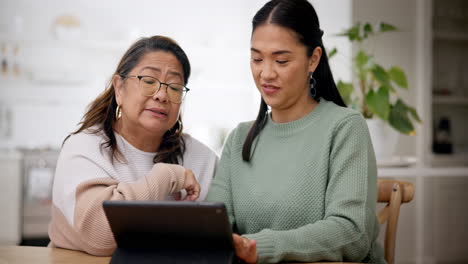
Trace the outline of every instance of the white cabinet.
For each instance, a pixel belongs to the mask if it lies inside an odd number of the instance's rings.
[[[431,95],[431,111],[432,119],[426,122],[426,131],[430,134],[431,152],[429,163],[434,166],[445,166],[468,165],[468,138],[466,134],[468,130],[468,63],[468,8],[468,1],[458,0],[433,0],[431,16],[432,22],[431,26],[432,56],[432,69],[431,80],[432,84]],[[446,132],[448,128],[450,133]]]
[[[407,72],[410,91],[404,98],[418,109],[423,121],[417,128],[417,134],[413,137],[400,138],[398,151],[404,155],[415,155],[419,161],[416,167],[404,168],[380,168],[378,176],[412,182],[415,186],[415,196],[413,202],[402,206],[397,236],[396,263],[403,264],[419,264],[468,263],[466,251],[468,247],[467,241],[468,193],[468,156],[463,154],[468,152],[468,71],[468,22],[464,22],[468,13],[468,0],[392,0],[354,0],[353,5],[353,21],[387,22],[396,25],[402,31],[375,38],[374,46],[380,62],[384,65],[399,65]],[[433,154],[432,148],[434,127],[442,115],[447,115],[450,121],[454,154]],[[450,9],[456,14],[448,13],[447,17],[456,17],[453,22],[439,18]]]
[[[352,18],[354,22],[368,22],[375,23],[383,21],[397,26],[401,30],[390,34],[383,34],[375,38],[371,44],[375,55],[379,62],[386,67],[398,64],[407,74],[410,91],[401,91],[401,95],[410,105],[415,106],[423,122],[416,127],[416,137],[400,136],[399,142],[397,146],[397,155],[408,156],[416,156],[420,166],[448,167],[457,166],[468,166],[468,109],[468,52],[468,0],[416,0],[412,1],[402,0],[387,1],[383,0],[354,0],[352,7]],[[434,130],[444,116],[449,120],[451,133],[449,137],[452,144],[452,154],[438,154],[433,152],[433,144],[436,134]]]
[[[465,252],[468,248],[468,231],[466,219],[468,218],[468,191],[468,168],[400,168],[386,169],[380,168],[379,177],[394,179],[413,183],[415,187],[415,196],[409,204],[403,204],[401,208],[397,236],[395,263],[400,264],[421,264],[468,263],[468,256]],[[381,226],[379,240],[383,243],[383,234],[384,226]]]
[[[22,158],[21,154],[15,151],[2,151],[0,153],[0,166],[1,170],[0,175],[0,210],[1,214],[0,221],[0,245],[17,245],[21,240],[21,197],[22,183],[21,170],[22,166],[21,164]]]

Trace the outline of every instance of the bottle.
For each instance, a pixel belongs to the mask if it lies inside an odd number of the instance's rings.
[[[452,154],[453,152],[453,146],[451,138],[451,134],[450,121],[447,117],[441,117],[437,126],[434,133],[433,150],[434,153],[441,154]]]
[[[2,75],[7,75],[8,71],[7,53],[7,45],[4,43],[2,43],[1,46],[1,51],[2,55],[1,60],[1,71]]]

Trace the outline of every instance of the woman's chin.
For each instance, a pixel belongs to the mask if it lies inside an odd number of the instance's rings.
[[[152,134],[159,135],[163,136],[162,135],[168,130],[169,130],[169,126],[166,124],[162,124],[159,122],[144,122],[146,123],[140,125],[145,129],[143,130],[145,130]]]
[[[276,98],[273,98],[263,97],[264,100],[267,105],[271,108],[278,108],[282,105],[281,104]]]

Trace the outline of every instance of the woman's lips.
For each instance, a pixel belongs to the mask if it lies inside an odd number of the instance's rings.
[[[262,91],[265,93],[263,94],[272,95],[279,91],[280,88],[276,86],[270,85],[262,85]]]
[[[159,118],[167,118],[167,116],[168,116],[166,111],[162,109],[150,108],[152,109],[144,109],[147,111],[153,116]]]

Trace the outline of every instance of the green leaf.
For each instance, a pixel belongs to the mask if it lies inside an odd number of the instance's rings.
[[[408,87],[406,75],[403,70],[399,67],[394,66],[388,70],[388,72],[390,79],[396,83],[399,86],[403,88],[408,89]]]
[[[377,93],[372,90],[371,90],[367,93],[366,98],[365,98],[368,109],[380,118],[384,120],[388,120],[390,109],[390,99],[388,87],[382,86],[378,89]]]
[[[382,85],[388,87],[390,87],[390,79],[388,74],[385,70],[384,68],[377,64],[375,64],[371,71],[373,75],[374,78]]]
[[[354,61],[356,66],[355,69],[356,73],[359,77],[360,82],[361,81],[365,81],[368,79],[367,76],[369,72],[369,68],[373,67],[372,66],[372,56],[366,54],[363,50],[359,50],[355,57],[354,56]]]
[[[412,119],[416,120],[417,122],[421,122],[421,120],[415,108],[411,107],[405,103],[402,99],[398,99],[397,102],[400,106],[401,104],[403,108],[404,107]]]
[[[363,50],[359,50],[355,58],[356,62],[356,66],[360,69],[363,69],[369,61],[371,57],[366,54]]]
[[[330,59],[336,55],[337,53],[338,52],[336,47],[335,47],[330,51],[328,53],[328,58]]]
[[[356,41],[361,42],[362,40],[362,39],[359,33],[360,23],[357,23],[356,25],[350,28],[339,34],[337,35],[340,36],[346,36],[351,41]]]
[[[353,91],[354,91],[354,87],[353,87],[352,83],[346,83],[340,80],[337,84],[337,87],[340,94],[346,105],[349,105],[353,103],[352,100],[351,96]]]
[[[364,39],[369,38],[367,37],[373,33],[373,31],[372,27],[370,23],[366,23],[363,28],[364,34],[363,32],[363,37]]]
[[[398,28],[390,24],[389,24],[382,22],[381,22],[379,26],[379,32],[384,32],[397,31],[398,29]]]
[[[396,31],[399,29],[398,28],[390,24],[382,22],[377,25],[375,31],[374,29],[370,23],[365,23],[361,28],[361,23],[359,22],[353,26],[349,28],[338,34],[336,35],[339,36],[346,36],[351,42],[353,41],[362,42],[363,40],[368,38],[376,33],[388,32],[392,31]]]
[[[418,122],[420,122],[418,123],[422,122],[415,108],[411,107],[407,105],[407,108],[413,119],[414,119]]]
[[[351,41],[356,40],[357,40],[359,43],[362,39],[359,34],[359,25],[353,27],[349,30],[348,34],[349,38]]]
[[[404,103],[399,98],[395,104],[395,105],[391,106],[389,117],[389,121],[390,125],[400,132],[406,134],[410,135],[415,133],[413,124],[412,123],[408,116],[408,109]]]

